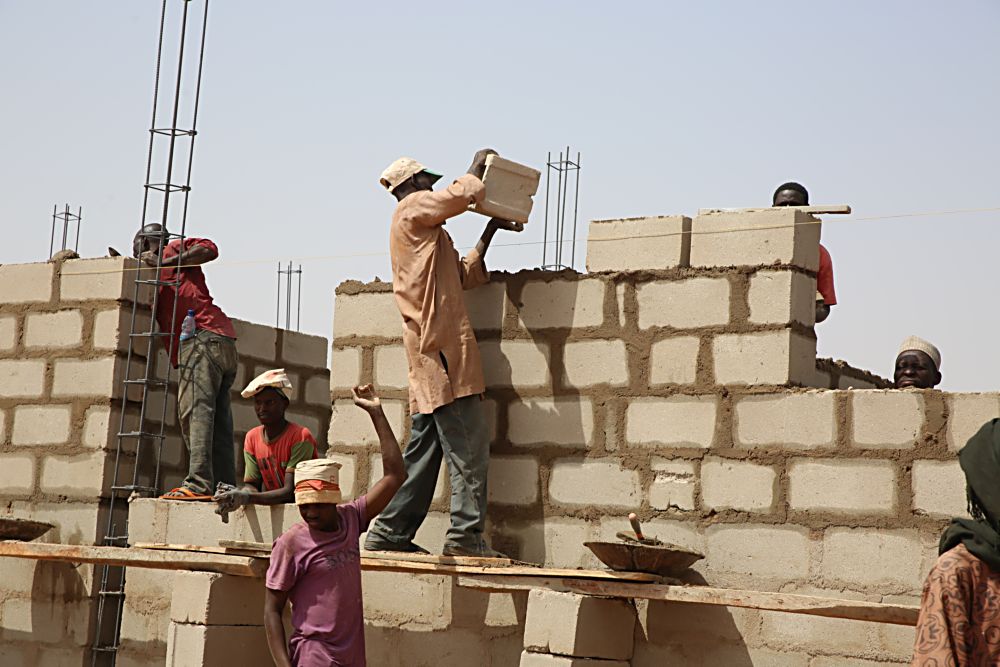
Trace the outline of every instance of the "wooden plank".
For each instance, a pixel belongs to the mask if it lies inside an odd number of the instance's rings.
[[[0,556],[80,563],[84,562],[117,566],[150,568],[155,569],[202,571],[252,577],[263,577],[267,567],[267,560],[219,554],[96,546],[70,545],[0,541]]]
[[[272,549],[272,543],[239,541],[237,540],[219,540],[218,542],[219,547],[235,550],[262,552],[270,553]]]
[[[663,579],[656,575],[637,572],[616,572],[608,570],[584,570],[515,566],[488,567],[400,561],[384,558],[370,558],[362,557],[361,562],[362,570],[407,572],[425,574],[458,575],[491,575],[504,579],[508,577],[522,577],[526,579],[545,578],[571,578],[600,580],[616,582],[645,583],[659,582]]]
[[[489,567],[501,567],[516,566],[531,567],[532,564],[513,560],[508,558],[492,558],[472,557],[396,552],[382,552],[361,550],[361,559],[388,560],[398,562],[409,562],[430,563],[446,565],[459,565]]]
[[[797,209],[810,214],[852,214],[852,207],[848,205],[815,205],[809,206],[794,207]],[[763,210],[763,207],[755,208],[705,208],[699,209],[698,214],[701,215],[713,213],[726,213],[749,212]]]
[[[459,586],[494,592],[548,588],[552,590],[590,595],[748,608],[910,626],[916,625],[919,606],[878,603],[804,595],[716,588],[705,586],[679,586],[656,584],[638,584],[631,582],[614,582],[567,578],[523,578],[484,575],[472,577],[461,576],[456,580]]]
[[[132,548],[154,550],[192,552],[216,554],[228,554],[227,548],[219,547],[215,547],[198,545],[184,544],[152,543],[139,542],[132,545]]]

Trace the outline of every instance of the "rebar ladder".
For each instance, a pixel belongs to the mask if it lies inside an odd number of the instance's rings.
[[[140,228],[148,222],[146,213],[159,210],[163,229],[155,268],[140,265],[134,286],[125,377],[122,384],[119,428],[117,434],[113,480],[111,485],[104,545],[128,547],[128,503],[131,497],[157,497],[160,493],[160,467],[164,441],[172,365],[167,362],[164,377],[158,377],[156,340],[160,340],[170,359],[176,342],[171,333],[176,328],[177,298],[173,299],[169,331],[158,331],[155,323],[162,290],[176,290],[180,282],[180,268],[174,271],[174,280],[163,280],[160,269],[166,244],[177,242],[184,245],[204,55],[209,1],[204,0],[199,36],[196,24],[190,32],[188,22],[194,0],[162,0],[146,175]],[[93,639],[91,664],[95,667],[115,664],[119,647],[126,572],[122,566],[103,566],[99,578],[98,611]],[[168,9],[179,4],[180,14],[168,28],[177,32],[177,68],[172,100],[167,107],[169,122],[163,126],[159,121],[161,70],[168,27]],[[199,44],[193,89],[184,92],[185,54],[189,39]],[[151,316],[147,327],[141,327],[142,295],[147,289],[152,291]],[[162,391],[160,415],[151,415],[151,395]],[[158,158],[165,152],[162,180],[154,177],[154,155]],[[137,377],[133,377],[133,359],[140,357],[144,348],[145,358]],[[139,392],[138,411],[130,416],[129,397]],[[193,101],[182,114],[182,93],[193,94]],[[130,459],[132,465],[131,476],[123,467]],[[181,199],[179,212],[172,199],[175,195]],[[168,233],[169,226],[179,229],[179,233]],[[184,139],[187,146],[178,145]]]

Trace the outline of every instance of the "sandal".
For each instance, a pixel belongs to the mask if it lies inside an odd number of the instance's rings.
[[[212,501],[212,495],[198,494],[184,486],[180,486],[173,489],[159,497],[158,499],[188,501]]]

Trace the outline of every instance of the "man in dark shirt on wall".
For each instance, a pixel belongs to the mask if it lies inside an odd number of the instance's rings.
[[[168,233],[162,225],[153,223],[144,226],[133,240],[133,254],[146,265],[156,267],[162,245],[159,281],[178,281],[178,285],[161,285],[158,289],[156,318],[160,332],[172,332],[167,342],[173,366],[180,369],[178,383],[178,414],[184,441],[189,453],[189,471],[183,484],[160,497],[165,499],[210,501],[218,482],[235,485],[235,455],[230,393],[237,367],[236,333],[231,321],[212,300],[200,265],[218,258],[218,248],[211,240],[196,238],[176,239],[167,242]],[[194,312],[196,331],[194,336],[180,341],[181,325],[189,310]]]

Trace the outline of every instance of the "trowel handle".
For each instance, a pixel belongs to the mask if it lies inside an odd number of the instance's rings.
[[[628,514],[628,519],[635,534],[637,538],[641,541],[645,539],[642,532],[640,522],[635,512]]]

